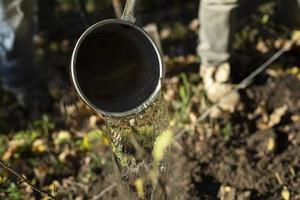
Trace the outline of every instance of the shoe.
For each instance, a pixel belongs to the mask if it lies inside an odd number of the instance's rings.
[[[231,92],[234,88],[232,84],[230,84],[230,67],[229,63],[223,63],[223,64],[216,66],[209,65],[205,64],[200,65],[200,75],[202,78],[204,86],[204,89],[206,93],[207,97],[212,103],[216,103],[219,102],[218,106],[221,110],[225,111],[234,112],[237,105],[240,99],[240,95],[237,91],[233,92]],[[220,115],[219,111],[216,115]]]

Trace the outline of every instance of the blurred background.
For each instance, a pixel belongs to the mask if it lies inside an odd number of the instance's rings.
[[[176,142],[171,151],[171,173],[170,188],[181,188],[177,199],[223,199],[227,200],[242,199],[300,199],[300,68],[300,40],[265,71],[246,89],[241,91],[241,102],[234,113],[225,113],[217,119],[208,117],[199,123],[199,118],[211,105],[205,94],[199,73],[199,68],[201,61],[196,52],[198,41],[198,31],[201,26],[198,17],[199,0],[142,0],[137,16],[137,24],[146,28],[150,23],[157,28],[167,70],[163,91],[167,102],[170,115],[170,128],[184,130],[184,134]],[[15,96],[0,88],[0,160],[28,179],[35,186],[56,194],[58,199],[108,199],[119,199],[112,177],[114,173],[110,156],[108,131],[103,119],[91,110],[78,99],[72,88],[69,78],[69,65],[72,51],[77,40],[87,26],[102,20],[116,17],[118,12],[111,0],[86,0],[82,8],[79,1],[71,0],[39,0],[36,12],[34,31],[34,57],[36,65],[47,80],[46,92],[50,95],[51,105],[36,114],[19,106]],[[299,23],[300,18],[291,14],[291,9],[298,9],[296,4],[289,7],[287,1],[265,0],[253,0],[242,4],[238,14],[238,30],[235,34],[234,45],[234,52],[237,56],[234,62],[233,81],[237,84],[279,50],[286,42],[299,33],[295,24]],[[7,170],[0,166],[0,199],[14,200],[23,199],[42,199],[43,195],[35,191]],[[120,0],[120,4],[123,8],[126,1]]]

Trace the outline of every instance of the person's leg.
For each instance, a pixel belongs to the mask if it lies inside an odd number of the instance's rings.
[[[33,0],[0,0],[0,25],[1,27],[0,32],[1,36],[0,40],[1,48],[1,77],[3,84],[6,89],[15,91],[22,90],[33,85],[35,80],[33,67],[33,43],[32,39],[33,33]]]
[[[198,51],[200,58],[201,56],[202,63],[206,63],[216,65],[226,62],[228,62],[232,51],[232,42],[234,35],[236,20],[236,8],[237,10],[239,0],[201,0],[200,4],[199,15],[201,27],[199,33],[199,38],[200,42],[198,47]]]
[[[41,81],[40,80],[39,75],[34,67],[33,54],[33,42],[34,20],[35,0],[0,0],[0,71],[1,79],[4,89],[14,94],[22,106],[34,106],[41,99],[38,99],[41,93],[46,93],[45,91],[41,91],[40,86]]]
[[[239,0],[201,0],[200,3],[199,16],[200,20],[199,41],[198,49],[197,50],[202,62],[200,69],[200,74],[203,80],[207,96],[212,102],[217,102],[221,99],[220,107],[225,110],[233,110],[239,99],[238,93],[233,93],[224,99],[221,98],[232,89],[232,86],[228,83],[230,78],[230,68],[229,61],[232,54],[232,44],[236,22],[236,10],[238,6]]]

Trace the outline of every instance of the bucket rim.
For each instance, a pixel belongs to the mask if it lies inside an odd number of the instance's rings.
[[[138,114],[145,109],[155,100],[159,93],[161,89],[164,76],[164,64],[161,53],[159,49],[151,38],[143,29],[136,25],[130,22],[124,20],[118,19],[109,19],[98,22],[91,26],[85,31],[83,33],[77,41],[72,54],[70,67],[70,71],[71,81],[77,93],[82,100],[90,107],[98,113],[111,117],[125,117]],[[138,106],[132,109],[122,112],[109,112],[102,109],[97,106],[90,101],[83,92],[78,81],[76,73],[76,60],[78,52],[82,43],[87,36],[96,29],[100,27],[109,24],[118,24],[127,25],[137,30],[143,34],[151,44],[155,51],[158,59],[159,65],[159,77],[156,88],[148,98],[142,103]]]

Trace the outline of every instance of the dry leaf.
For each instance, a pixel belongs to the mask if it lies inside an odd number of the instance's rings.
[[[68,157],[71,156],[75,156],[76,152],[75,151],[70,149],[69,147],[65,147],[62,153],[60,153],[58,157],[60,162],[65,163],[66,163]]]
[[[91,115],[89,118],[89,127],[93,127],[91,128],[96,127],[98,120],[98,116],[94,115]]]
[[[191,112],[187,115],[189,115],[189,118],[192,124],[193,124],[197,123],[197,117],[195,113]]]
[[[54,139],[54,143],[57,145],[59,145],[65,142],[70,141],[71,137],[71,134],[67,131],[61,130],[63,131],[59,131],[57,135]]]
[[[286,40],[281,38],[277,39],[276,39],[274,43],[274,46],[278,49],[282,48],[286,42]]]
[[[18,147],[23,145],[24,143],[25,145],[25,141],[23,140],[13,140],[9,142],[8,147],[6,151],[2,157],[3,160],[7,160],[11,158],[11,157],[15,152],[18,148]]]
[[[284,187],[281,193],[281,197],[285,200],[290,200],[290,194],[289,190],[285,187]]]
[[[269,129],[269,128],[268,124],[265,123],[261,121],[259,121],[256,126],[258,126],[256,127],[260,130],[265,130]]]
[[[265,42],[263,41],[259,41],[256,47],[257,51],[258,51],[262,53],[266,53],[270,50],[269,49]]]
[[[165,39],[169,37],[170,37],[170,36],[172,33],[172,31],[170,27],[165,27],[161,30],[160,35],[161,39]]]
[[[300,45],[300,30],[297,30],[293,31],[292,35],[292,39],[295,40],[297,45]]]
[[[292,121],[295,122],[299,122],[300,120],[300,115],[292,115],[291,118]]]
[[[281,121],[282,115],[283,117],[286,112],[288,108],[287,105],[284,105],[274,110],[272,114],[270,115],[269,120],[268,126],[271,127],[272,127],[280,123]]]
[[[194,18],[190,23],[189,25],[189,29],[192,31],[196,31],[194,32],[198,31],[198,30],[200,26],[200,22],[198,18]]]
[[[236,193],[236,189],[228,186],[224,186],[224,185],[220,187],[219,193],[218,195],[220,200],[231,200],[235,199]]]
[[[276,146],[276,143],[275,138],[272,137],[268,139],[267,148],[268,152],[273,152]]]
[[[47,149],[46,143],[45,141],[41,139],[38,139],[34,141],[32,145],[32,152],[37,153],[45,153],[43,152],[47,151],[48,147]]]
[[[223,63],[225,64],[220,65],[217,69],[214,76],[216,81],[219,83],[223,83],[228,81],[230,77],[230,67],[229,63]]]

